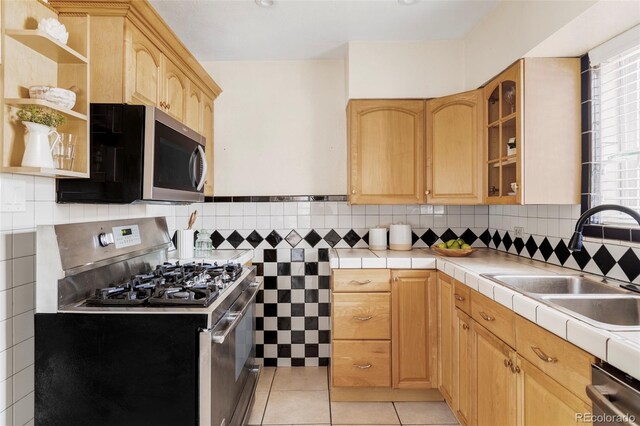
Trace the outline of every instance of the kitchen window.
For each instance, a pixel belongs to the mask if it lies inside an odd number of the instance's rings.
[[[640,25],[620,35],[589,52],[588,59],[583,61],[583,130],[583,191],[582,210],[602,204],[617,204],[626,206],[640,212]],[[591,236],[627,240],[631,240],[631,228],[635,228],[635,220],[622,213],[607,210],[591,220]]]

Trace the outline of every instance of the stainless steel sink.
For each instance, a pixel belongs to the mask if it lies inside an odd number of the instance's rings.
[[[497,274],[484,274],[484,276],[494,281],[523,293],[532,294],[572,294],[576,295],[583,294],[629,294],[625,290],[609,285],[578,275],[519,275]]]
[[[615,331],[629,331],[640,330],[640,296],[626,295],[587,295],[541,296],[540,299],[571,315],[575,316],[597,327]]]

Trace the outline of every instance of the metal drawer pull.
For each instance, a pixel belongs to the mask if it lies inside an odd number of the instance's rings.
[[[469,329],[469,325],[468,325],[465,323],[463,323],[462,326],[463,330],[467,330]]]
[[[555,363],[557,362],[557,358],[546,355],[542,350],[537,347],[531,346],[531,348],[538,357],[542,360],[549,363]]]
[[[373,318],[374,317],[370,315],[368,316],[363,317],[357,316],[353,316],[353,319],[361,321],[367,321]]]
[[[371,282],[371,280],[357,281],[359,280],[352,280],[348,283],[356,285],[363,285],[370,284]]]
[[[360,364],[353,364],[354,367],[361,369],[368,369],[372,367],[372,364],[358,365]]]
[[[484,312],[479,312],[479,313],[482,318],[487,321],[494,321],[495,319],[495,317],[488,315]]]
[[[457,294],[454,294],[455,299],[459,301],[464,301],[465,299],[464,297]]]

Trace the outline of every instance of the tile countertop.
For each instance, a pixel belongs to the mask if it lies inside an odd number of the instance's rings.
[[[574,274],[591,275],[575,270],[561,267],[490,249],[480,249],[469,257],[443,257],[428,249],[414,249],[410,251],[373,251],[366,249],[331,249],[329,255],[331,268],[343,268],[436,269],[441,271],[553,333],[640,380],[640,332],[613,332],[597,328],[539,301],[480,276],[487,273],[540,274]],[[590,276],[599,281],[603,279],[599,276]]]
[[[244,264],[253,260],[254,252],[250,249],[240,250],[223,249],[219,250],[213,250],[210,256],[205,257],[183,258],[179,259],[180,263],[195,262],[217,263],[220,265],[231,262]],[[179,260],[174,257],[172,260]]]

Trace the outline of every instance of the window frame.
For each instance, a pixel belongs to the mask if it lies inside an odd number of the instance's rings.
[[[593,69],[590,64],[589,54],[581,56],[581,147],[582,155],[581,160],[582,164],[581,173],[581,214],[593,206],[591,198],[592,193],[592,171],[595,163],[592,158],[593,138],[593,113],[592,85]],[[606,225],[593,222],[591,217],[583,229],[583,236],[605,240],[614,240],[627,242],[640,243],[640,228],[629,226]]]

